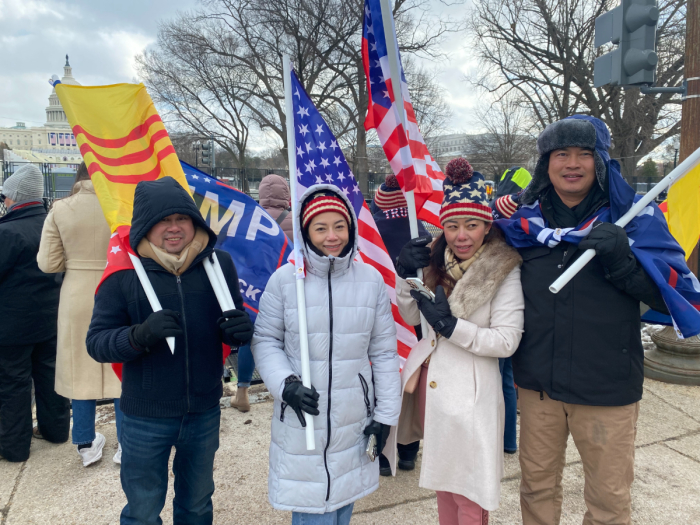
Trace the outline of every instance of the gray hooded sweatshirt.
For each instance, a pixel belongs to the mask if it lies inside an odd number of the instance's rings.
[[[334,185],[316,185],[307,190],[300,202],[312,193],[323,189],[333,191],[346,202],[352,214],[355,245],[345,257],[333,258],[319,255],[306,247],[302,247],[306,268],[305,291],[311,376],[311,382],[320,395],[319,404],[320,415],[314,417],[316,449],[311,451],[306,450],[305,432],[296,415],[282,400],[285,379],[292,374],[301,377],[298,317],[294,266],[288,263],[273,274],[261,299],[252,346],[255,362],[261,376],[274,398],[268,484],[269,500],[275,509],[318,514],[334,511],[377,490],[379,482],[379,461],[370,462],[365,452],[368,438],[362,433],[371,419],[389,425],[397,425],[401,406],[401,389],[395,325],[385,284],[379,272],[370,265],[353,260],[357,253],[357,220],[347,199]]]

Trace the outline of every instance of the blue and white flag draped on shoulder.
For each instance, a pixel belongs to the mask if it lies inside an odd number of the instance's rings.
[[[683,250],[670,233],[664,217],[656,204],[650,204],[625,227],[632,252],[650,277],[657,284],[671,316],[678,337],[685,338],[700,334],[700,283],[687,267]],[[504,233],[508,243],[517,248],[523,248],[543,245],[552,248],[562,241],[577,245],[590,231],[595,220],[614,223],[640,198],[621,176],[618,161],[605,159],[608,165],[609,194],[610,200],[609,207],[602,208],[585,219],[575,228],[551,228],[543,216],[539,200],[530,205],[524,205],[509,219],[502,219],[494,222]]]
[[[228,186],[214,178],[184,162],[181,162],[189,186],[192,191],[196,204],[205,220],[218,237],[216,248],[226,251],[231,255],[238,274],[240,290],[245,306],[253,321],[255,321],[261,296],[271,275],[282,265],[286,263],[292,248],[291,242],[272,217],[254,200],[244,193]]]

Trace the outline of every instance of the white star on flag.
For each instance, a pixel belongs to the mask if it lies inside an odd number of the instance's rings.
[[[347,196],[345,197],[349,196],[350,193],[347,187],[343,186],[341,189],[341,191]]]
[[[204,182],[209,183],[212,181],[209,178],[205,177],[204,180]]]
[[[344,179],[347,177],[344,175],[343,175],[342,171],[339,171],[338,178],[341,182],[345,180]]]
[[[306,147],[307,153],[311,150],[313,149],[313,148],[310,143],[306,143]]]
[[[299,168],[297,166],[297,178],[301,178],[303,175]]]
[[[328,159],[322,158],[321,161],[321,166],[325,167],[324,168],[329,166],[331,164],[326,160]]]
[[[321,124],[317,125],[315,132],[316,133],[320,136],[324,131],[321,125],[319,125]]]
[[[115,247],[112,247],[110,251],[111,251],[112,254],[117,254],[122,249],[118,246],[113,246]]]
[[[324,152],[327,147],[325,146],[325,142],[321,142],[316,148],[322,152]]]
[[[322,184],[324,183],[323,179],[319,176],[316,176],[316,183],[318,184]]]
[[[383,92],[385,98],[390,98],[389,96],[389,92],[386,90],[381,91]]]
[[[342,163],[342,162],[339,157],[333,157],[336,159],[333,162],[333,164],[337,166]]]
[[[299,94],[298,87],[295,91],[294,95],[298,97],[299,99],[301,98],[300,93]]]
[[[302,146],[297,146],[297,155],[301,157],[302,155],[303,157],[304,152],[301,147]]]
[[[309,172],[316,168],[315,162],[312,158],[305,166],[306,166],[306,171]]]
[[[337,149],[338,147],[337,142],[336,140],[332,140],[330,144],[330,147],[334,149]]]
[[[333,178],[331,174],[326,174],[326,179],[329,183],[332,182]]]
[[[360,191],[358,186],[356,184],[353,189],[354,194],[355,193],[359,193]]]
[[[300,106],[298,111],[297,114],[299,114],[302,119],[305,116],[309,116],[309,110],[306,108],[302,106]]]
[[[190,176],[194,179],[199,179],[199,176],[195,175]]]
[[[307,125],[302,125],[300,126],[299,127],[299,132],[304,136],[308,133],[309,133]]]

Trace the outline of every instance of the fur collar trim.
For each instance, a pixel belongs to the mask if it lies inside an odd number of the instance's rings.
[[[508,245],[502,238],[496,237],[486,245],[482,254],[468,269],[462,277],[456,284],[448,300],[452,313],[456,317],[466,320],[480,307],[491,300],[495,295],[502,283],[512,270],[522,264],[522,260],[517,250]]]

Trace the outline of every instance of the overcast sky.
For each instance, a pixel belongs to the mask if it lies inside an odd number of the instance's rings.
[[[174,16],[178,10],[187,10],[197,7],[197,0],[72,0],[68,1],[46,0],[0,0],[0,126],[11,126],[21,120],[28,126],[42,126],[45,121],[45,110],[51,90],[48,80],[52,74],[63,75],[64,55],[69,54],[74,77],[83,85],[99,85],[135,81],[134,57],[155,42],[159,21]],[[474,64],[469,56],[462,36],[454,36],[447,41],[444,48],[450,55],[449,60],[431,66],[441,70],[440,80],[446,89],[448,100],[455,114],[450,127],[455,131],[476,131],[469,123],[470,108],[476,99],[471,87],[464,81],[464,76]]]

